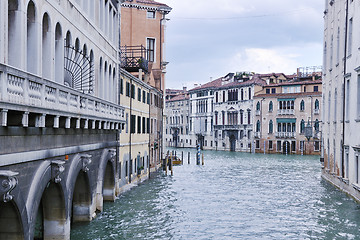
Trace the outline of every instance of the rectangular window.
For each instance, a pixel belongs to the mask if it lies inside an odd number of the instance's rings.
[[[320,141],[315,141],[314,146],[314,150],[316,151],[320,151]]]
[[[138,130],[137,128],[137,133],[140,134],[141,132],[141,118],[139,115],[137,118],[137,126]]]
[[[120,79],[120,94],[123,94],[123,79]]]
[[[141,90],[142,89],[138,88],[138,101],[142,102],[141,101]]]
[[[130,133],[135,133],[135,128],[136,128],[135,126],[136,122],[135,124],[136,120],[136,116],[135,115],[131,115],[130,124]]]
[[[131,84],[131,98],[135,99],[135,88],[134,84]]]
[[[282,149],[281,142],[282,141],[277,141],[277,151],[280,152],[281,152],[281,147]]]
[[[352,43],[353,27],[353,18],[349,19],[349,28],[348,43],[348,55],[350,55],[352,51]]]
[[[258,140],[256,140],[256,149],[260,149],[260,141]]]
[[[359,158],[357,155],[355,158],[355,174],[356,184],[360,183],[359,182]]]
[[[128,161],[126,161],[125,164],[125,175],[127,178],[128,174]]]
[[[130,97],[130,83],[128,82],[126,82],[126,96],[129,97]]]
[[[147,18],[150,19],[155,19],[156,15],[156,12],[154,11],[147,11]]]
[[[346,117],[345,118],[347,122],[350,118],[349,117],[350,99],[350,96],[349,98],[350,94],[349,92],[350,90],[350,82],[348,79],[346,82],[346,92],[345,90],[346,97],[345,95],[346,99],[345,101],[346,103],[345,108],[346,112],[345,113]],[[323,110],[325,109],[323,106]]]
[[[318,86],[314,86],[314,92],[318,92]]]
[[[291,144],[291,148],[292,152],[295,152],[296,150],[296,141],[292,141]]]
[[[151,62],[154,62],[155,60],[155,39],[151,38],[147,38],[147,60]]]
[[[270,94],[270,89],[268,87],[266,90],[266,94]]]
[[[268,149],[271,150],[273,149],[273,141],[271,140],[269,140],[269,144]]]
[[[147,132],[149,135],[150,131],[150,120],[151,119],[147,118]]]
[[[272,88],[271,90],[272,94],[275,94],[276,92],[276,88]]]
[[[145,134],[146,132],[146,118],[144,117],[142,117],[142,133]]]
[[[147,93],[147,104],[150,104],[150,93]]]
[[[128,121],[129,116],[127,112],[126,115],[126,133],[128,133],[128,124],[129,126]]]
[[[143,103],[146,103],[146,93],[143,89],[142,93]]]

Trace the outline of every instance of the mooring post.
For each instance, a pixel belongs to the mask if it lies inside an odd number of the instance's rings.
[[[190,152],[188,152],[188,164],[190,164]]]
[[[202,165],[204,165],[204,154],[202,152]]]
[[[199,165],[200,165],[200,153],[201,155],[200,150],[200,145],[197,145],[197,160],[196,164]]]
[[[183,152],[182,150],[181,159],[181,163],[183,166]]]

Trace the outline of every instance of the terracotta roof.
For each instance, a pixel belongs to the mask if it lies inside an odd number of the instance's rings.
[[[136,0],[137,3],[149,4],[161,6],[169,7],[169,6],[163,3],[161,3],[151,0]]]
[[[222,78],[218,78],[218,79],[212,81],[204,84],[200,86],[194,88],[188,91],[194,91],[203,89],[212,88],[216,88],[221,87],[222,82]]]
[[[248,86],[253,85],[253,84],[262,86],[266,84],[266,82],[258,77],[256,76],[255,76],[250,80],[249,80],[242,82],[237,82],[237,81],[226,84],[218,88],[227,88],[241,86]]]
[[[180,94],[168,100],[165,101],[167,102],[171,102],[175,101],[188,100],[189,98],[190,97],[186,94]]]
[[[260,98],[265,97],[263,98],[270,97],[274,97],[279,98],[284,97],[293,97],[310,96],[322,96],[322,92],[301,92],[299,93],[286,93],[266,94],[260,94],[253,97],[256,98]]]
[[[297,81],[290,81],[279,83],[277,83],[266,85],[270,87],[276,86],[280,86],[297,85],[306,85],[317,84],[321,84],[322,82],[321,78],[320,80],[313,80]]]

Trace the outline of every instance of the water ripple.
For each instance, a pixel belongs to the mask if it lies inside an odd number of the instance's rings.
[[[318,157],[272,155],[216,152],[204,151],[205,166],[185,165],[174,168],[174,176],[166,176],[161,173],[120,196],[115,203],[105,203],[103,213],[89,224],[75,224],[71,232],[71,239],[214,239],[358,239],[360,226],[360,207],[351,199],[321,179]]]

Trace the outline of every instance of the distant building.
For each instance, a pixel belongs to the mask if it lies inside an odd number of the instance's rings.
[[[315,75],[306,77],[300,77],[286,76],[283,78],[267,81],[269,83],[264,85],[262,91],[255,93],[253,106],[254,118],[254,140],[256,152],[294,154],[320,154],[321,140],[320,127],[321,119],[320,115],[321,103],[321,77]],[[313,128],[314,138],[308,141],[305,136],[305,126],[310,123]]]
[[[253,134],[253,97],[254,93],[262,89],[262,85],[266,82],[250,73],[237,73],[236,75],[232,74],[228,74],[225,78],[222,79],[222,85],[215,90],[214,109],[213,115],[214,117],[214,144],[213,148],[217,150],[238,151],[250,152],[252,144]]]
[[[322,124],[323,130],[324,156],[323,177],[354,197],[360,201],[360,164],[359,160],[360,152],[360,134],[358,134],[360,127],[360,55],[358,48],[360,40],[359,23],[360,6],[358,1],[326,1],[324,16],[325,25],[324,34],[324,45],[323,64],[324,68],[323,77],[323,109],[322,114],[323,120]]]
[[[187,93],[182,93],[166,101],[165,113],[166,117],[166,125],[165,134],[166,146],[177,147],[192,147],[192,142],[191,138],[189,134],[189,97]]]

